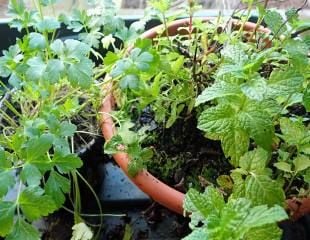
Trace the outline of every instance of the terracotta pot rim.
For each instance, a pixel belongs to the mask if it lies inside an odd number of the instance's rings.
[[[143,170],[134,177],[130,177],[127,170],[129,159],[128,155],[124,153],[113,154],[113,157],[117,163],[124,172],[131,180],[132,182],[155,201],[175,212],[180,214],[184,214],[183,206],[184,194],[169,186],[155,177],[146,170]],[[116,132],[113,120],[110,114],[114,107],[114,100],[112,95],[108,94],[105,98],[100,109],[101,117],[101,122],[100,124],[104,138],[107,140],[111,139]],[[169,35],[174,35],[178,33],[178,28],[181,27],[187,26],[189,22],[189,18],[173,21],[168,27]],[[289,209],[296,211],[293,216],[293,219],[297,219],[304,214],[297,210],[301,209],[296,200],[288,199],[286,202]],[[152,39],[157,36],[159,31],[165,26],[159,25],[145,32],[141,36],[141,38],[147,38]],[[256,24],[248,22],[243,26],[247,31],[255,28]],[[307,205],[303,208],[310,214],[310,205],[309,198],[305,198],[308,200],[301,201]],[[258,31],[268,34],[270,34],[270,30],[261,26]],[[214,19],[209,17],[200,17],[204,21],[208,21]],[[235,25],[241,22],[237,20],[232,20]]]

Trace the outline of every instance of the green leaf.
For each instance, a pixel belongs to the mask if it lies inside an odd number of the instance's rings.
[[[240,88],[239,86],[235,84],[229,83],[222,81],[218,81],[210,87],[206,88],[197,98],[196,101],[195,106],[197,106],[201,104],[214,99],[223,97],[228,96],[237,96],[241,94]]]
[[[307,53],[309,50],[309,48],[306,43],[305,43],[299,39],[290,39],[285,42],[284,50],[285,49],[289,55],[290,59],[290,61],[295,69],[297,69],[302,73],[307,65],[308,65],[308,60]]]
[[[293,121],[292,119],[286,118],[281,118],[280,121],[280,125],[282,134],[281,136],[285,141],[287,143],[290,145],[296,145],[299,151],[304,153],[309,154],[309,150],[310,148],[309,144],[310,138],[310,132],[303,124],[301,120],[297,120]]]
[[[88,57],[88,53],[89,54],[91,49],[89,45],[86,44],[76,40],[70,39],[66,40],[65,39],[64,45],[65,43],[65,53],[66,57],[71,58],[77,60],[81,60],[81,58],[86,57]],[[59,50],[61,44],[57,43],[58,47],[57,45],[56,49]]]
[[[297,156],[293,161],[294,167],[295,167],[294,171],[297,172],[299,172],[305,170],[310,167],[310,158],[304,155],[301,155],[301,154]]]
[[[0,236],[3,237],[10,233],[13,227],[14,217],[16,205],[14,202],[1,202],[0,200]]]
[[[56,172],[54,171],[52,171],[45,185],[45,191],[47,195],[51,196],[54,201],[56,204],[57,208],[61,207],[64,202],[65,202],[65,198],[64,193],[68,193],[70,190],[70,180],[62,176]]]
[[[244,94],[249,98],[254,100],[261,101],[263,100],[267,91],[267,85],[265,79],[261,77],[258,76],[254,76],[256,77],[253,77],[248,81],[245,83],[241,85],[241,89]]]
[[[44,19],[38,22],[35,26],[38,30],[40,32],[52,32],[57,29],[60,28],[60,23],[56,18],[50,17],[45,17]]]
[[[238,65],[244,65],[248,60],[248,56],[245,52],[243,48],[242,44],[238,43],[234,44],[229,44],[225,45],[222,51],[221,50],[221,54],[224,59],[224,61]]]
[[[280,205],[284,205],[285,195],[281,185],[276,181],[270,178],[269,176],[265,175],[257,175],[253,173],[247,177],[245,181],[245,197],[250,200],[251,200],[254,205],[262,205],[267,204],[268,206],[272,206],[276,204]]]
[[[13,231],[7,236],[6,240],[40,240],[40,233],[30,224],[26,222],[21,218],[18,218],[15,224],[14,223]]]
[[[219,215],[221,212],[225,204],[223,197],[215,188],[211,187],[207,187],[204,193],[202,194],[198,192],[198,191],[194,189],[190,189],[186,194],[184,202],[184,209],[189,212],[197,212],[197,211],[202,214],[205,218],[209,217],[211,214],[214,215]]]
[[[133,89],[137,89],[139,85],[139,79],[137,75],[133,74],[128,74],[130,75],[126,75],[120,80],[119,84],[121,89],[128,89],[126,88]]]
[[[304,79],[303,75],[293,69],[288,69],[284,71],[276,70],[274,70],[271,74],[269,80],[267,81],[268,89],[268,95],[271,97],[275,98],[279,97],[283,98],[282,102],[286,100],[291,94],[294,94],[300,92],[302,88],[302,86]]]
[[[254,102],[250,101],[245,104],[242,110],[238,115],[239,122],[240,126],[248,132],[251,138],[253,138],[258,145],[269,151],[271,148],[272,139],[274,134],[274,128],[273,124],[272,119],[269,113],[263,109],[257,104]]]
[[[109,140],[105,142],[104,147],[104,153],[107,154],[114,154],[119,152],[124,152],[125,148],[123,151],[121,150],[125,147],[122,147],[123,145],[124,144],[121,136],[117,134],[118,135],[115,135]]]
[[[288,216],[284,208],[280,207],[281,206],[275,205],[274,207],[268,208],[267,205],[259,205],[261,206],[256,206],[251,209],[246,219],[245,218],[245,223],[249,228],[253,228],[260,227],[267,224],[271,224],[277,222],[287,219],[288,219]]]
[[[278,36],[279,35],[283,34],[287,29],[286,25],[282,23],[284,22],[284,21],[280,13],[276,11],[272,10],[267,10],[266,14],[264,18],[265,23],[267,24],[268,28],[270,28],[272,32]]]
[[[59,39],[57,39],[51,43],[50,47],[53,52],[59,56],[62,56],[64,53],[64,43]]]
[[[145,166],[145,162],[144,159],[138,158],[131,158],[130,153],[129,155],[131,159],[130,160],[128,166],[128,172],[129,176],[133,177],[137,175]]]
[[[60,132],[61,136],[66,137],[68,137],[73,136],[77,129],[77,126],[69,122],[65,121],[61,122],[60,128]]]
[[[43,216],[46,216],[51,213],[55,211],[57,208],[54,201],[53,201],[51,197],[47,195],[43,195],[44,191],[41,188],[37,187],[26,187],[22,192],[18,200],[18,203],[24,214],[29,221],[32,221],[38,219]]]
[[[28,164],[25,164],[22,171],[20,176],[23,182],[25,183],[27,182],[29,186],[39,186],[42,177],[41,173],[36,166],[35,166],[31,164],[27,163]]]
[[[305,107],[308,113],[309,111],[310,113],[310,87],[308,87],[304,93],[303,98],[303,104]]]
[[[209,108],[202,112],[198,120],[198,129],[199,129],[207,133],[216,134],[225,134],[227,133],[233,128],[234,124],[234,118],[236,113],[234,109],[229,105],[217,105],[219,106]]]
[[[14,186],[15,182],[14,175],[12,170],[7,170],[1,171],[0,169],[0,198],[6,195],[9,189]]]
[[[233,127],[232,129],[225,134],[224,135],[221,139],[221,143],[223,151],[226,157],[231,157],[231,161],[230,161],[236,168],[239,164],[238,161],[242,155],[248,151],[249,143],[249,137],[247,133],[241,129],[236,128],[238,127]]]
[[[82,162],[80,158],[74,154],[66,154],[62,152],[58,151],[56,151],[54,155],[52,160],[56,165],[60,172],[67,173],[71,171],[81,167],[83,163]]]
[[[261,148],[257,148],[244,154],[240,159],[239,163],[241,168],[249,172],[250,172],[257,173],[255,174],[261,173],[264,171],[267,164],[268,158],[268,152]]]
[[[244,240],[260,240],[264,239],[273,240],[280,240],[282,235],[282,230],[274,223],[275,224],[270,224],[262,226],[263,227],[254,228],[249,231],[245,234],[245,236]]]
[[[43,61],[41,57],[31,57],[27,62],[27,64],[29,67],[26,72],[26,75],[29,80],[38,80],[42,77],[44,72],[46,68],[46,64]]]
[[[62,61],[57,59],[50,59],[47,63],[43,78],[45,79],[51,83],[57,83],[62,76],[63,76],[65,67]]]
[[[205,229],[197,228],[198,229],[193,229],[193,230],[189,235],[184,238],[181,239],[184,240],[208,240],[207,233]]]
[[[31,163],[32,162],[39,159],[48,152],[51,147],[52,147],[53,139],[52,135],[48,134],[44,134],[37,138],[33,138],[28,141],[26,150],[27,156],[27,161]]]
[[[290,164],[286,162],[281,161],[274,164],[274,166],[280,170],[284,171],[285,172],[292,172],[292,171],[291,167],[292,168]]]
[[[6,153],[3,147],[0,146],[0,171],[3,170],[7,170],[5,169],[11,168],[12,165],[8,159],[7,160]]]
[[[89,88],[92,82],[93,67],[93,63],[90,59],[83,57],[78,63],[70,64],[67,71],[68,77],[68,79],[73,86],[79,86],[84,89]]]
[[[45,48],[46,46],[46,42],[45,38],[42,34],[33,32],[32,31],[29,35],[29,46],[30,50],[41,50]]]

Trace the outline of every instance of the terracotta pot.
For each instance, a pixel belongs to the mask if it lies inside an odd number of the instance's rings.
[[[184,194],[172,188],[159,180],[147,171],[145,170],[141,171],[134,177],[130,177],[127,170],[129,159],[128,155],[124,153],[113,154],[113,157],[119,166],[125,173],[142,191],[148,195],[155,201],[175,212],[180,214],[184,214],[183,206]],[[113,120],[109,114],[114,108],[114,102],[112,94],[106,96],[100,109],[101,117],[101,127],[104,138],[107,140],[111,139],[116,132]],[[172,36],[178,34],[178,28],[188,26],[189,23],[189,19],[183,19],[175,21],[169,25],[168,30],[169,35]],[[147,31],[141,35],[141,38],[154,39],[163,28],[162,24]],[[310,205],[307,207],[298,207],[296,201],[288,200],[288,206],[296,210],[304,209],[310,211]],[[245,31],[250,31],[255,28],[256,24],[248,22],[244,26]],[[260,27],[258,31],[268,34],[271,33],[269,29]],[[233,20],[233,24],[237,26],[241,23],[236,20]],[[204,22],[211,20],[211,18],[202,18]],[[300,216],[302,215],[299,210],[296,216]],[[302,201],[307,204],[310,202]]]

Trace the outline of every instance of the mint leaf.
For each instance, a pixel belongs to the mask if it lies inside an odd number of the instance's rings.
[[[285,195],[281,185],[276,181],[270,178],[269,176],[265,175],[257,175],[253,173],[247,177],[245,181],[245,197],[250,200],[251,200],[254,205],[262,205],[267,204],[268,206],[272,206],[276,204],[280,205],[284,205]]]
[[[305,170],[310,167],[310,161],[309,157],[300,154],[300,155],[297,156],[293,161],[294,167],[295,167],[294,171],[297,172],[299,172]]]
[[[236,168],[239,164],[238,161],[243,154],[247,152],[249,145],[249,139],[250,141],[248,134],[243,130],[239,128],[237,127],[239,126],[234,126],[233,128],[221,137],[221,145],[224,153],[226,157],[231,157],[231,161],[230,161]]]
[[[245,83],[241,85],[241,89],[244,94],[249,98],[254,100],[261,101],[263,100],[267,91],[267,85],[265,79],[261,77],[257,76],[253,77]]]
[[[258,174],[263,172],[264,171],[267,164],[268,158],[268,152],[261,148],[258,148],[254,150],[246,153],[241,157],[239,163],[241,168],[249,172],[252,172]]]
[[[93,67],[93,62],[89,59],[84,57],[80,59],[80,62],[72,64],[68,67],[67,73],[68,75],[68,79],[73,86],[79,86],[82,88],[88,88],[90,85],[92,81]]]
[[[45,48],[46,46],[46,42],[45,38],[42,34],[33,32],[32,31],[29,35],[29,46],[30,50],[41,50]]]
[[[245,240],[260,240],[264,239],[273,240],[277,240],[281,239],[282,234],[282,230],[278,227],[276,223],[272,224],[265,225],[261,227],[254,228],[249,231],[245,234]]]
[[[45,80],[50,82],[51,83],[57,83],[62,76],[64,75],[64,71],[65,67],[63,62],[61,60],[55,59],[50,59],[47,63],[45,71],[43,76]]]
[[[256,102],[248,101],[245,105],[242,110],[238,115],[239,122],[240,126],[248,132],[251,138],[253,138],[258,145],[269,151],[271,147],[272,140],[274,133],[274,128],[273,124],[272,119],[269,113],[260,107]]]
[[[37,187],[26,187],[22,192],[18,200],[18,203],[24,214],[29,221],[32,221],[38,219],[43,216],[46,216],[51,213],[55,211],[57,208],[54,201],[53,201],[51,197],[47,195],[42,195],[45,193],[44,192],[41,188]]]
[[[37,167],[31,164],[27,163],[28,164],[25,164],[22,171],[20,176],[23,182],[25,183],[27,182],[29,186],[39,186],[41,181],[42,176],[40,171],[39,171]]]
[[[268,93],[269,96],[274,98],[281,97],[281,102],[284,102],[291,95],[301,91],[304,78],[301,74],[293,69],[288,69],[284,71],[276,70],[274,70],[271,74],[269,80],[267,81],[268,91],[267,89]]]
[[[215,188],[211,187],[207,187],[204,193],[202,194],[198,192],[198,191],[194,189],[190,189],[186,194],[184,204],[184,209],[190,212],[195,212],[197,211],[201,213],[203,217],[207,218],[211,215],[219,215],[221,212],[225,204],[223,197]]]
[[[197,106],[208,101],[218,98],[228,96],[237,96],[241,94],[240,87],[237,85],[232,83],[228,83],[223,81],[216,81],[212,86],[207,88],[197,97],[196,101],[195,106]]]
[[[308,113],[309,111],[310,113],[310,87],[308,87],[305,91],[303,97],[303,104],[305,107]]]
[[[301,120],[297,120],[293,121],[292,119],[286,118],[281,118],[280,121],[281,132],[282,132],[281,138],[283,138],[288,145],[293,145],[297,146],[298,150],[307,154],[309,154],[310,152],[310,143],[309,145],[310,137],[310,132],[303,124]]]
[[[1,198],[6,195],[9,189],[14,186],[15,182],[14,175],[12,170],[3,170],[5,171],[0,170],[0,198]]]
[[[60,172],[67,173],[70,171],[74,170],[81,167],[82,166],[82,162],[81,159],[74,154],[66,154],[62,152],[58,151],[56,151],[54,155],[52,160],[55,165],[56,163],[56,165]]]
[[[15,210],[16,206],[14,202],[1,202],[0,200],[0,236],[3,237],[10,233],[13,227],[13,225]]]
[[[33,226],[26,222],[21,218],[18,218],[15,224],[14,225],[12,233],[11,233],[7,236],[6,240],[40,240],[40,234]]]
[[[209,108],[202,112],[198,120],[198,129],[199,129],[207,133],[216,134],[225,134],[227,133],[233,128],[234,124],[234,118],[236,113],[235,111],[231,106],[227,105],[217,105],[219,106]]]
[[[221,52],[222,57],[223,57],[225,62],[229,62],[230,63],[242,66],[243,65],[248,61],[248,56],[245,52],[241,43],[234,43],[236,44],[231,44],[225,45]]]
[[[278,162],[273,165],[280,170],[284,171],[285,172],[292,172],[292,171],[291,167],[292,168],[290,164],[286,162],[282,161]]]
[[[55,171],[51,171],[50,175],[45,185],[45,191],[47,195],[51,196],[55,203],[58,208],[62,206],[63,203],[64,205],[65,199],[64,193],[68,193],[70,190],[70,180],[62,176],[56,172]]]

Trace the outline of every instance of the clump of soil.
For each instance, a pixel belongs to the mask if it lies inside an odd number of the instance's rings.
[[[194,115],[187,118],[177,120],[175,124],[170,128],[166,129],[163,127],[157,127],[155,135],[156,140],[152,144],[155,153],[153,159],[148,164],[148,169],[151,173],[160,178],[169,185],[173,186],[180,191],[185,192],[191,187],[194,187],[200,189],[216,182],[217,177],[224,174],[228,174],[232,167],[226,160],[222,151],[220,141],[215,141],[205,138],[202,132],[197,127],[197,121]],[[139,120],[145,121],[145,115],[150,113],[143,113]]]

